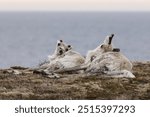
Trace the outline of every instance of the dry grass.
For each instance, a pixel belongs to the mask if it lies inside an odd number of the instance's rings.
[[[0,70],[0,99],[53,99],[51,100],[59,99],[63,100],[68,99],[81,99],[79,100],[86,99],[133,99],[150,99],[150,62],[144,62],[146,63],[138,62],[134,62],[133,73],[134,73],[136,77],[135,79],[119,78],[106,78],[100,75],[90,76],[75,74],[70,75],[72,74],[67,75],[67,74],[62,75],[62,78],[58,79],[53,79],[47,78],[39,74],[33,74],[32,71],[23,70],[21,71],[26,71],[26,72],[20,75],[15,75],[11,73],[5,72],[8,70]]]

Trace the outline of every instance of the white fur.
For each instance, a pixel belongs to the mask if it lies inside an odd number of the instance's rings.
[[[135,78],[135,77],[130,71],[126,70],[121,70],[119,71],[105,71],[105,74],[112,77],[120,78],[124,77],[129,78]]]
[[[97,56],[101,55],[103,53],[108,51],[112,51],[112,44],[109,45],[108,43],[109,41],[109,37],[111,36],[107,36],[104,41],[103,44],[101,44],[96,48],[93,50],[89,50],[86,57],[85,64],[88,64],[89,65],[93,60],[97,58]]]
[[[102,55],[97,56],[97,58],[93,60],[89,66],[86,71],[87,72],[95,73],[100,72],[116,77],[125,77],[134,78],[135,76],[131,73],[132,69],[132,64],[122,53],[118,52],[108,52],[101,54]]]
[[[46,71],[53,71],[61,69],[70,68],[78,66],[84,63],[85,62],[85,58],[79,53],[75,51],[73,51],[71,47],[69,48],[65,48],[69,51],[65,51],[63,54],[63,56],[59,57],[57,56],[54,60],[53,58],[53,62],[52,60],[48,65],[48,69],[47,67]]]
[[[104,41],[103,44],[99,45],[96,49],[88,51],[88,53],[85,61],[84,57],[81,54],[77,52],[72,50],[72,48],[67,48],[69,47],[65,45],[67,44],[61,42],[61,44],[59,47],[56,44],[56,49],[54,53],[50,58],[51,62],[48,64],[46,70],[45,68],[45,72],[52,72],[56,70],[62,70],[70,68],[74,68],[76,67],[80,69],[82,66],[86,66],[86,71],[84,72],[93,73],[103,73],[109,76],[116,77],[125,77],[132,78],[136,77],[132,74],[132,64],[122,53],[118,52],[114,52],[113,49],[112,43],[110,43],[110,37],[114,37],[111,35],[112,36],[107,36]],[[60,54],[59,49],[62,49],[63,51],[64,52]],[[60,42],[57,42],[57,44],[60,43]]]
[[[72,49],[72,47],[71,46],[66,44],[66,43],[63,42],[63,40],[57,40],[56,47],[56,48],[53,54],[48,56],[48,61],[47,61],[38,67],[42,68],[40,69],[45,69],[49,67],[50,65],[50,63],[54,63],[56,59],[64,57],[64,53],[67,51]]]
[[[54,60],[58,57],[64,56],[63,55],[65,52],[66,47],[67,49],[67,44],[65,44],[62,40],[62,42],[59,40],[57,40],[56,48],[53,54],[48,56],[48,59],[50,62]],[[62,52],[64,53],[60,54],[60,50],[64,51]],[[60,46],[57,45],[60,44]]]
[[[71,68],[77,66],[78,66],[84,63],[85,60],[83,56],[79,53],[75,51],[71,50],[67,51],[69,52],[66,52],[64,57],[59,59],[59,62],[63,64],[64,68]]]

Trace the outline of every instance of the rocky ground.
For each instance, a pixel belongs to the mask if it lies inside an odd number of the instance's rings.
[[[62,73],[61,78],[48,78],[43,75],[37,73],[33,73],[33,71],[25,68],[20,67],[16,67],[8,69],[1,69],[0,72],[0,99],[52,99],[56,100],[57,99],[63,99],[61,100],[70,99],[91,99],[95,100],[102,99],[116,99],[114,100],[121,99],[129,99],[133,100],[140,99],[150,99],[150,62],[134,62],[133,73],[133,74],[137,77],[133,79],[121,78],[115,78],[105,77],[101,75],[97,75],[89,76],[85,74],[63,74]],[[20,73],[18,73],[14,70],[19,70]]]

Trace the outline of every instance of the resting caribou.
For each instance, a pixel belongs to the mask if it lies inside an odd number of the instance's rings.
[[[72,68],[78,66],[79,66],[85,62],[85,58],[79,53],[73,50],[71,45],[69,45],[65,44],[61,39],[61,41],[57,41],[56,48],[56,49],[53,55],[49,56],[49,61],[51,62],[45,63],[47,64],[41,66],[40,68],[44,70],[44,72],[48,74],[56,71],[59,70],[67,69]]]
[[[132,74],[132,63],[119,51],[121,50],[117,48],[113,48],[112,41],[114,34],[110,34],[112,35],[106,37],[103,43],[99,45],[96,49],[88,51],[88,53],[85,60],[85,63],[80,65],[76,67],[69,68],[59,69],[53,72],[58,73],[71,71],[84,70],[85,73],[89,73],[92,74],[97,73],[104,74],[108,76],[117,77],[123,77],[132,78],[136,77]]]

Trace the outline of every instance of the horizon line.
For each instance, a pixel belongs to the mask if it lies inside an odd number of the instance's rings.
[[[0,10],[0,12],[150,12],[150,10]]]

